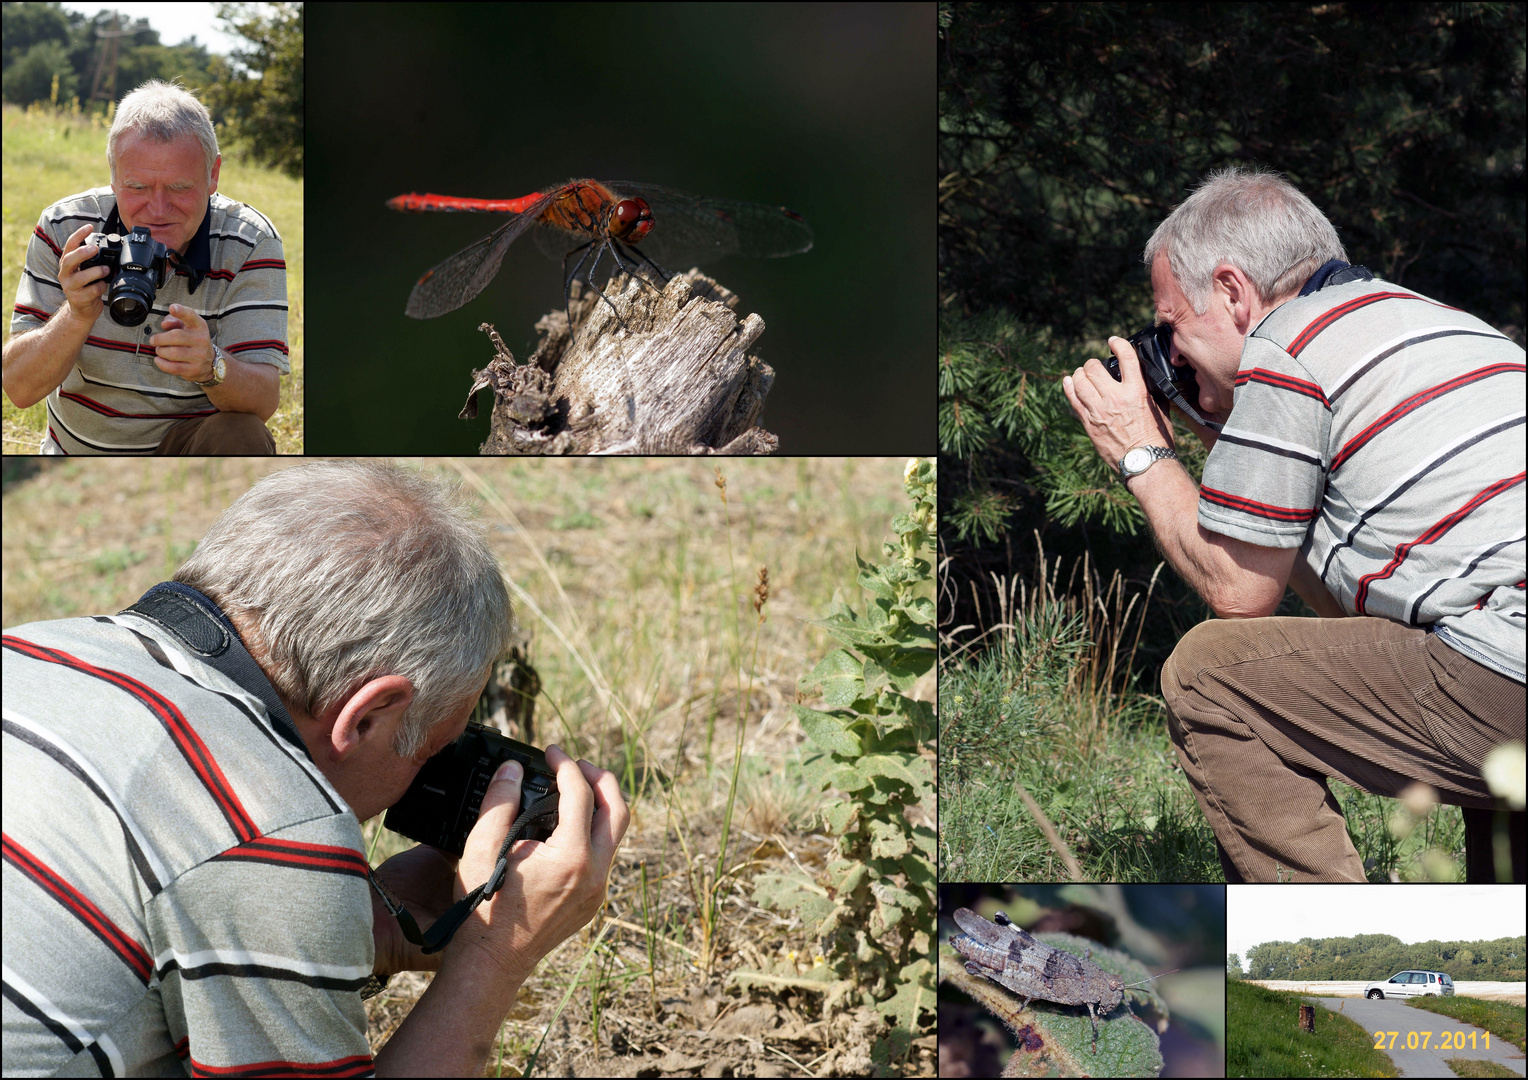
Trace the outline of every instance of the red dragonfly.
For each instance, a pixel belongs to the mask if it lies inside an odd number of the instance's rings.
[[[451,313],[477,296],[495,278],[508,247],[535,223],[538,248],[563,261],[566,296],[573,280],[582,276],[610,304],[592,280],[595,268],[607,250],[617,266],[655,288],[638,269],[654,270],[665,284],[671,275],[657,261],[676,267],[720,256],[781,257],[811,250],[814,234],[799,214],[787,209],[746,202],[698,197],[654,185],[581,179],[520,198],[493,200],[410,193],[388,200],[389,208],[409,212],[435,211],[506,213],[515,215],[495,231],[426,272],[414,286],[405,313],[418,320]],[[571,273],[567,261],[577,256]]]

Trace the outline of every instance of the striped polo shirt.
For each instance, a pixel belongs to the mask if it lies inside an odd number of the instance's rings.
[[[1296,548],[1348,613],[1381,617],[1429,629],[1457,651],[1522,683],[1525,677],[1525,350],[1478,318],[1378,278],[1333,286],[1288,301],[1269,313],[1246,339],[1235,383],[1233,410],[1205,465],[1197,518],[1206,529],[1262,546]]]
[[[198,659],[157,623],[134,614],[28,624],[3,635],[3,1071],[5,1075],[202,1076],[369,1075],[373,1069],[360,990],[373,970],[372,913],[360,823],[303,749],[280,735],[259,699]]]
[[[172,302],[190,307],[207,321],[212,341],[237,360],[271,365],[288,375],[286,265],[280,236],[270,220],[251,207],[214,192],[201,227],[164,287],[159,289],[147,320],[135,327],[120,326],[104,307],[66,378],[46,399],[48,429],[39,451],[44,454],[151,454],[175,422],[218,412],[199,386],[158,369],[148,337],[158,332]],[[58,271],[66,240],[84,224],[98,231],[125,233],[111,187],[100,187],[62,200],[43,211],[31,237],[12,317],[12,337],[41,327],[65,302]]]

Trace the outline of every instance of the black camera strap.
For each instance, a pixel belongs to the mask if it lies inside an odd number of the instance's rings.
[[[414,917],[386,888],[374,872],[369,873],[370,880],[390,913],[397,919],[406,940],[421,947],[424,954],[432,954],[444,948],[479,903],[491,898],[502,886],[506,877],[508,853],[514,842],[522,837],[527,830],[557,815],[559,796],[555,790],[538,799],[520,813],[509,830],[500,848],[494,869],[488,881],[474,889],[454,904],[435,921],[427,932],[421,932]]]
[[[308,755],[307,748],[276,691],[243,644],[234,625],[210,598],[184,583],[171,581],[154,585],[141,599],[118,614],[134,614],[150,620],[173,635],[188,651],[261,700],[278,734]],[[397,918],[406,939],[431,954],[444,948],[475,907],[500,889],[507,873],[508,850],[527,830],[552,818],[558,811],[558,793],[554,790],[531,804],[518,816],[502,843],[491,879],[454,904],[422,934],[413,916],[391,894],[369,868],[367,876],[392,915]]]

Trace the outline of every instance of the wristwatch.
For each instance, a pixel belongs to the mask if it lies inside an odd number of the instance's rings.
[[[221,349],[215,343],[212,345],[214,356],[212,367],[212,379],[205,381],[190,380],[196,385],[204,387],[217,387],[226,379],[227,367],[225,357]]]
[[[1145,471],[1158,460],[1167,459],[1177,460],[1177,455],[1174,449],[1157,446],[1139,446],[1128,451],[1119,463],[1119,470],[1122,482]]]

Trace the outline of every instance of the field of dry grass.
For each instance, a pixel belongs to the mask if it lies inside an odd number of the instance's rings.
[[[544,689],[536,708],[534,742],[553,742],[616,772],[633,805],[632,824],[615,863],[605,913],[545,959],[505,1024],[487,1075],[518,1075],[539,1046],[535,1072],[559,1075],[856,1075],[870,1072],[869,1046],[878,1025],[868,1009],[826,1017],[813,989],[740,993],[731,976],[739,970],[811,972],[817,948],[798,923],[752,903],[750,882],[757,872],[796,865],[820,871],[831,842],[809,824],[817,798],[800,779],[801,732],[791,712],[798,680],[832,645],[808,620],[824,616],[835,591],[860,608],[853,555],[876,559],[894,513],[904,512],[903,459],[779,459],[727,461],[724,506],[713,465],[680,459],[489,462],[428,459],[404,463],[457,478],[481,505],[493,546],[514,586],[518,621]],[[4,493],[4,624],[120,610],[173,572],[219,512],[261,474],[297,463],[266,460],[36,462],[8,462]],[[743,757],[716,930],[707,943],[698,917],[702,891],[716,864],[739,720],[743,722]],[[428,983],[411,972],[368,1003],[374,1048],[386,1040]],[[374,866],[407,844],[375,820],[365,826]],[[933,1075],[933,1035],[914,1044],[906,1074]],[[750,592],[760,565],[768,566],[770,591],[762,626],[755,619]],[[932,806],[907,810],[916,823],[934,827]],[[913,696],[933,699],[932,673]]]

